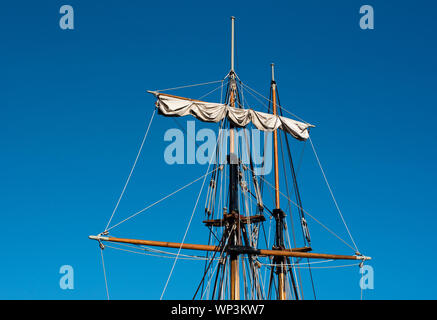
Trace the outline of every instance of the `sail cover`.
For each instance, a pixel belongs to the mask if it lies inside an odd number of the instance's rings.
[[[309,138],[308,127],[315,127],[310,124],[301,122],[284,117],[248,109],[235,108],[225,104],[205,102],[201,101],[184,98],[156,92],[148,91],[157,97],[156,106],[161,115],[175,117],[179,117],[191,115],[200,120],[206,122],[218,122],[227,117],[232,123],[238,127],[245,127],[251,123],[258,129],[264,131],[271,131],[280,129],[290,134],[295,138],[302,141]]]

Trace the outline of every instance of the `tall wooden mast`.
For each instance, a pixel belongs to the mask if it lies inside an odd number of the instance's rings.
[[[273,131],[274,153],[274,165],[275,187],[275,203],[276,209],[280,209],[280,202],[279,181],[279,177],[278,154],[278,134],[277,130]],[[277,116],[276,94],[276,83],[274,79],[274,65],[272,62],[271,67],[271,74],[272,78],[271,80],[272,100],[273,114]]]
[[[241,245],[240,227],[239,220],[238,195],[238,169],[239,171],[238,157],[235,151],[235,131],[234,126],[231,122],[230,127],[230,148],[228,161],[229,163],[229,212],[233,217],[230,232],[229,244],[232,246],[237,246]],[[230,252],[230,300],[240,300],[239,272],[239,254],[236,252]],[[236,87],[234,65],[234,26],[235,18],[231,16],[231,59],[230,82],[230,91],[229,100],[230,106],[235,107],[236,93]]]
[[[276,224],[275,245],[276,249],[285,249],[283,236],[284,222],[283,220],[285,215],[280,206],[279,174],[278,155],[278,133],[275,129],[273,133],[274,161],[275,192],[275,208],[273,212],[275,218]],[[277,298],[280,300],[287,300],[285,284],[286,274],[285,257],[275,257],[274,261],[277,265],[276,269],[278,286],[278,293]],[[271,84],[272,100],[273,114],[277,116],[276,93],[276,83],[274,77],[274,65],[272,62],[271,67],[271,77],[272,75]]]

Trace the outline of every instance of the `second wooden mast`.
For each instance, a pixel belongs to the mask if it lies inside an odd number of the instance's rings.
[[[284,240],[284,219],[285,215],[280,206],[279,174],[278,155],[278,131],[274,129],[273,134],[274,167],[275,189],[275,209],[273,210],[273,214],[276,223],[275,238],[275,249],[281,250],[285,249]],[[283,257],[275,257],[273,260],[276,265],[277,281],[278,286],[277,287],[278,292],[277,296],[278,300],[285,300],[287,299],[285,282],[286,284],[286,259]],[[271,88],[270,86],[272,101],[272,109],[274,115],[278,115],[276,100],[276,84],[274,76],[274,65],[272,62],[271,67]]]

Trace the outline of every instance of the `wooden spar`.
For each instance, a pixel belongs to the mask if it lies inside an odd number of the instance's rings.
[[[121,243],[126,243],[138,245],[142,245],[155,246],[160,247],[175,248],[179,249],[179,248],[192,250],[211,251],[221,251],[221,247],[209,245],[190,244],[184,243],[185,244],[171,242],[159,241],[148,240],[130,239],[113,237],[95,236],[89,236],[90,239],[101,241],[105,241]]]
[[[143,245],[182,249],[206,251],[221,251],[225,248],[216,246],[195,244],[169,242],[148,240],[131,239],[103,236],[97,235],[99,236],[89,236],[89,238],[95,240],[122,243],[126,243],[138,245]],[[252,253],[261,256],[271,256],[296,257],[320,259],[347,260],[371,260],[371,257],[352,255],[345,255],[327,254],[304,252],[304,248],[294,248],[296,249],[278,250],[252,249]]]
[[[297,252],[285,250],[273,250],[259,249],[259,256],[271,256],[298,257],[307,258],[322,259],[345,260],[370,260],[370,257],[361,256],[357,256],[330,254],[325,254],[306,252]]]
[[[147,92],[152,94],[156,96],[159,95],[161,95],[166,96],[183,100],[199,102],[205,103],[209,103],[208,102],[200,100],[193,99],[185,97],[178,96],[165,93],[163,93],[155,91],[150,91],[148,90]]]

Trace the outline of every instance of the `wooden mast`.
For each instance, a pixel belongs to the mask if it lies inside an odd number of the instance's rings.
[[[229,211],[234,217],[230,237],[230,244],[234,246],[241,245],[240,238],[240,231],[238,205],[238,159],[235,153],[235,129],[231,122],[230,127],[230,135],[229,170],[229,191],[230,195],[229,202]],[[230,300],[240,300],[239,272],[239,256],[237,252],[230,252]],[[230,106],[235,108],[236,90],[234,63],[234,27],[235,17],[231,16],[231,59],[230,82]]]
[[[274,165],[275,187],[275,201],[276,209],[280,209],[280,202],[279,181],[279,177],[278,154],[278,134],[277,130],[273,130],[274,154]],[[274,65],[272,62],[271,67],[272,78],[271,83],[272,96],[273,108],[273,114],[277,116],[276,95],[276,84],[274,78]]]
[[[280,249],[284,249],[283,236],[283,213],[280,207],[279,173],[278,156],[278,133],[276,129],[273,132],[274,160],[275,191],[275,217],[277,226],[276,229],[276,246]],[[280,264],[277,266],[278,282],[278,300],[287,300],[285,285],[285,280],[286,276],[283,257],[276,257],[275,262]],[[273,114],[277,116],[276,93],[276,83],[274,77],[274,65],[272,62],[271,67],[271,74],[272,78],[271,82],[272,98]]]

